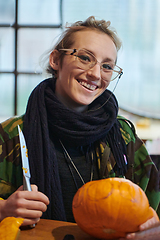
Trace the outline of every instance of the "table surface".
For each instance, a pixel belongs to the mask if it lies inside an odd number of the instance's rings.
[[[83,232],[77,225],[78,224],[73,223],[58,221],[41,219],[36,225],[35,228],[31,229],[23,229],[21,230],[17,240],[43,240],[41,239],[50,240],[63,240],[65,236],[65,235],[70,234],[74,236],[75,240],[96,240],[96,239]],[[69,238],[66,240],[70,240]]]

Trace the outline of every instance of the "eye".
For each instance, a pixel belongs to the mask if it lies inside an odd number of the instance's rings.
[[[106,63],[104,63],[102,64],[103,70],[113,70],[113,67]]]
[[[91,62],[91,60],[89,56],[85,54],[80,54],[82,55],[77,55],[78,58],[83,62],[87,63]]]

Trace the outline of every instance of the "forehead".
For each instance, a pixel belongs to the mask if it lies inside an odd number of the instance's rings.
[[[74,42],[72,46],[72,48],[78,48],[76,49],[84,48],[90,51],[98,58],[104,58],[108,57],[112,59],[115,61],[117,57],[117,50],[115,45],[113,41],[110,36],[109,36],[105,33],[95,30],[81,30],[83,31],[75,32],[73,38],[74,38]],[[104,59],[99,59],[102,60]]]

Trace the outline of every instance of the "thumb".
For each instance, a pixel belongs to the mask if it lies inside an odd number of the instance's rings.
[[[23,191],[23,185],[22,185],[15,191]]]
[[[34,191],[38,191],[38,189],[37,185],[32,184],[31,187],[33,192]]]

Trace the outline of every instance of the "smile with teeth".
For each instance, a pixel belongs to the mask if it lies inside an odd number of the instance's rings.
[[[96,85],[92,85],[87,83],[83,81],[79,81],[78,79],[78,82],[84,87],[88,89],[93,91],[98,88]]]

